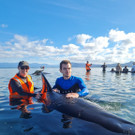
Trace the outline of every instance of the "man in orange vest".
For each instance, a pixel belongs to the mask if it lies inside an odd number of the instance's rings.
[[[92,69],[90,68],[92,64],[91,63],[90,65],[88,60],[85,67],[86,68],[86,72],[88,72]]]
[[[34,84],[30,75],[28,75],[29,67],[29,66],[28,62],[24,61],[20,61],[18,65],[18,69],[19,71],[14,77],[10,79],[8,87],[9,88],[10,96],[9,95],[10,99],[10,105],[19,105],[18,107],[22,112],[26,114],[26,113],[28,114],[29,112],[26,107],[29,104],[33,104],[33,102],[31,97],[35,97],[38,98],[39,94],[35,94],[34,91]]]

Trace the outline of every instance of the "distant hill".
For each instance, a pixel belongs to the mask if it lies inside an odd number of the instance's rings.
[[[0,68],[17,68],[18,64],[19,63],[0,63]],[[57,67],[60,65],[54,65],[42,64],[34,63],[30,63],[30,67],[33,68],[38,68],[42,66],[49,67]],[[85,63],[72,63],[72,67],[85,67]],[[132,67],[132,65],[133,61],[130,61],[130,62],[122,64],[121,65],[123,68],[125,66]],[[115,64],[107,64],[107,67],[116,67],[117,63],[113,63]],[[102,64],[92,64],[92,67],[101,67]]]
[[[17,68],[18,67],[18,63],[0,63],[0,68]],[[31,68],[38,68],[42,66],[49,67],[49,65],[45,64],[31,63],[29,64]]]

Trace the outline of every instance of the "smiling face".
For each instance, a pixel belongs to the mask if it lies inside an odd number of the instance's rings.
[[[71,76],[71,64],[69,63],[67,64],[62,64],[62,69],[61,67],[60,71],[63,75],[64,79],[66,79],[66,80],[70,78]]]
[[[29,69],[29,67],[27,66],[21,66],[23,67],[18,67],[20,76],[25,77],[27,76]]]

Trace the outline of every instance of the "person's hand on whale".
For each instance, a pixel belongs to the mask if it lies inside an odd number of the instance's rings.
[[[66,93],[66,98],[78,98],[79,96],[79,94],[77,93],[68,93],[67,95]]]
[[[60,93],[60,89],[59,91],[57,88],[52,90],[55,91],[53,92]]]

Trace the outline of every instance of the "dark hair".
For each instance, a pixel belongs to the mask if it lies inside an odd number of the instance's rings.
[[[62,69],[62,64],[70,64],[71,66],[71,62],[68,60],[64,60],[60,62],[60,69]]]

